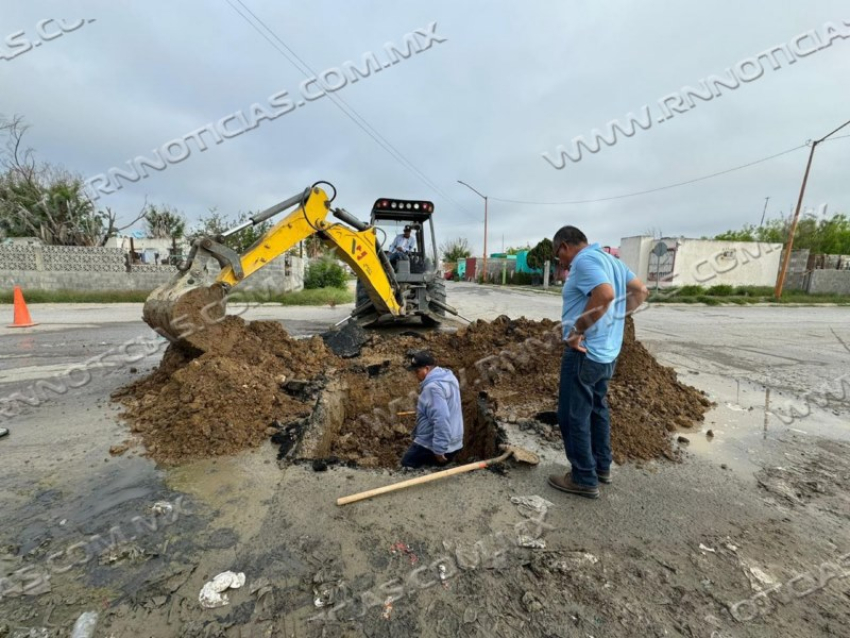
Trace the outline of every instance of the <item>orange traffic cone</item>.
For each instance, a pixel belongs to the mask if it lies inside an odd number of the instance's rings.
[[[31,318],[24,299],[20,286],[15,286],[13,298],[14,302],[14,322],[8,327],[28,327],[37,325]]]

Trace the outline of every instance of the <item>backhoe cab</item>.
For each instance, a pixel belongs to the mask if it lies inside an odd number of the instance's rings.
[[[447,312],[458,314],[455,309],[446,304],[445,283],[441,276],[433,220],[434,205],[431,201],[379,198],[373,205],[370,218],[370,226],[376,230],[377,248],[385,255],[387,263],[391,261],[393,240],[409,225],[416,248],[396,261],[390,276],[394,279],[398,302],[406,308],[405,318],[417,316],[424,325],[438,325],[445,317]],[[363,282],[358,279],[355,311],[351,314],[363,325],[370,325],[381,321],[402,319],[379,311],[373,303]]]

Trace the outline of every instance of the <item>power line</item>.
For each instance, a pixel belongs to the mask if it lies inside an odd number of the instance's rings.
[[[838,131],[850,125],[850,120],[847,121],[826,135],[816,141],[817,144],[821,143]]]
[[[433,191],[468,216],[477,218],[446,194],[428,177],[382,135],[358,112],[340,96],[330,93],[324,93],[338,109],[365,133],[399,163]],[[307,77],[319,75],[316,71],[305,61],[279,36],[241,0],[234,0],[250,15],[278,42],[280,46],[273,41],[230,0],[225,0],[238,15],[242,18],[293,65],[297,70]]]
[[[491,200],[500,202],[533,205],[572,205],[594,203],[623,199],[670,189],[702,181],[756,165],[809,146],[810,142],[758,160],[742,165],[693,179],[647,190],[596,199],[554,202],[547,202],[516,200],[494,197],[490,197]],[[850,137],[850,135],[843,135],[820,141],[826,143]],[[834,133],[850,123],[849,122],[835,130]]]
[[[600,198],[596,199],[552,202],[545,202],[507,199],[494,197],[490,200],[510,203],[524,204],[531,205],[570,205],[594,203],[609,201],[633,197],[652,193],[670,189],[706,180],[715,177],[753,166],[770,160],[806,147],[808,145],[804,144],[761,159],[739,166],[689,180],[646,190],[619,195]]]

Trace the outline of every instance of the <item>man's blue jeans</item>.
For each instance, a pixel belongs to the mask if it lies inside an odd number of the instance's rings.
[[[409,255],[405,252],[393,251],[389,257],[389,261],[395,270],[396,265],[398,261],[409,261]]]
[[[440,464],[436,461],[435,452],[414,442],[404,455],[401,462],[402,467],[419,468],[426,466],[434,466]],[[458,451],[450,452],[444,454],[448,462],[452,461],[458,453]]]
[[[612,461],[610,438],[610,414],[607,399],[609,381],[613,375],[616,362],[604,364],[592,361],[586,355],[567,346],[562,358],[559,390],[558,419],[567,457],[571,465],[571,474],[573,482],[580,485],[594,487],[598,485],[597,472],[609,472]]]

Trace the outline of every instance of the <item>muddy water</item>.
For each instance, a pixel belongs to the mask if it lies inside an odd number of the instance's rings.
[[[174,468],[167,473],[165,483],[175,491],[189,495],[192,500],[215,514],[209,524],[212,530],[228,530],[239,529],[238,542],[245,542],[259,530],[266,515],[271,497],[280,489],[282,475],[273,460],[275,452],[269,443],[254,451],[228,457],[205,459]]]
[[[763,450],[770,442],[784,440],[792,434],[811,435],[841,441],[850,441],[850,429],[846,416],[821,408],[795,395],[771,387],[769,395],[767,386],[744,379],[703,372],[698,375],[683,374],[685,381],[707,392],[716,405],[699,428],[678,433],[690,441],[679,446],[684,450],[733,469],[752,479],[752,475],[763,463]],[[795,410],[800,417],[792,419]],[[706,435],[709,429],[714,436]]]

